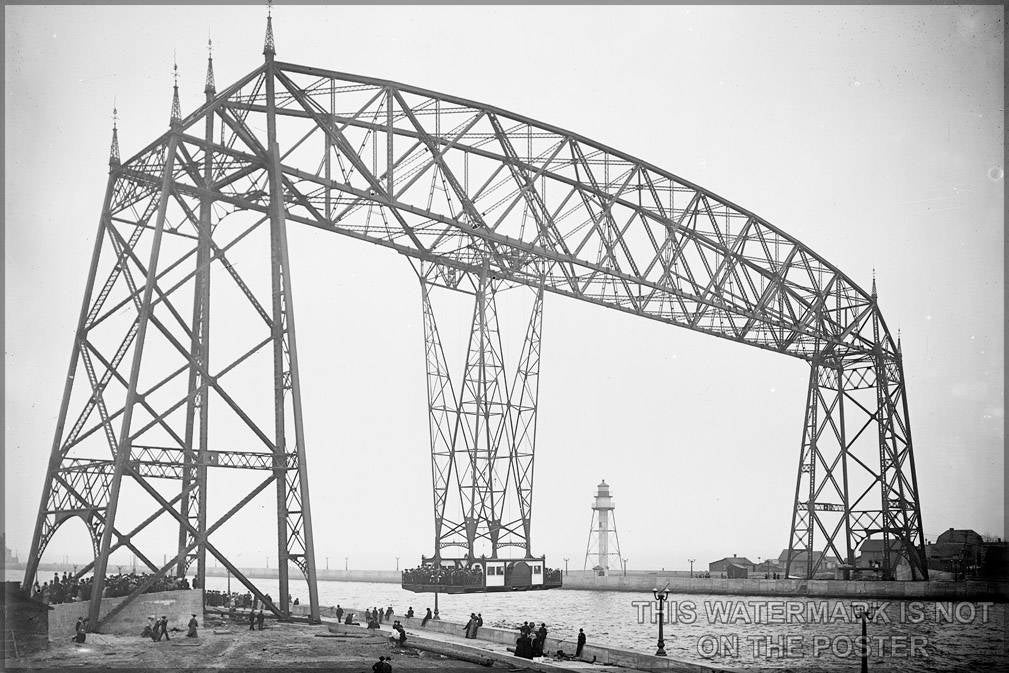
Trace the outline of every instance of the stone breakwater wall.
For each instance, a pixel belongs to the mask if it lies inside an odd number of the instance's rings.
[[[564,589],[604,591],[649,592],[655,587],[667,585],[670,592],[680,594],[709,594],[833,598],[955,601],[962,600],[982,600],[1009,601],[1009,582],[970,581],[960,582],[936,581],[919,582],[905,581],[861,581],[739,578],[693,578],[656,573],[651,575],[625,576],[569,576],[564,578]]]

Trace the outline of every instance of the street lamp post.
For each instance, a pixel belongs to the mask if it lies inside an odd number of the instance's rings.
[[[396,569],[397,573],[399,571],[399,567],[400,557],[398,556],[396,556]]]
[[[565,563],[565,571],[564,573],[566,577],[568,574],[568,565],[569,557],[566,557],[563,559]]]
[[[664,603],[668,595],[667,589],[668,583],[661,590],[657,588],[653,589],[653,595],[659,606],[658,611],[658,620],[659,626],[657,648],[655,656],[667,656],[664,647],[663,631],[664,611]]]
[[[690,565],[690,577],[693,578],[693,566],[695,562],[695,559],[688,559],[688,561]]]
[[[349,557],[345,557],[345,572],[349,570]]]
[[[867,609],[860,609],[861,627],[860,656],[861,654],[860,673],[868,673],[867,657],[868,657],[867,622],[867,618],[871,621],[874,617],[874,611],[871,607]]]

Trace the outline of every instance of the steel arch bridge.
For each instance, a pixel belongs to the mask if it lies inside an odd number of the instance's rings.
[[[408,257],[419,278],[425,339],[435,527],[434,559],[472,558],[482,549],[531,559],[532,491],[543,296],[561,295],[805,360],[810,366],[789,535],[788,572],[812,577],[828,553],[852,565],[856,548],[871,535],[883,540],[885,577],[905,562],[915,578],[928,578],[900,346],[886,326],[873,288],[868,293],[817,253],[752,212],[642,160],[571,132],[487,105],[398,83],[277,61],[269,23],[263,64],[218,93],[209,60],[204,105],[183,118],[176,83],[169,131],[123,162],[114,129],[109,175],[25,578],[30,587],[45,547],[64,520],[79,515],[90,528],[95,561],[78,572],[95,574],[90,623],[99,628],[99,604],[110,553],[129,548],[156,577],[192,570],[202,581],[208,552],[260,599],[267,598],[212,541],[212,534],[269,487],[276,491],[280,597],[266,605],[280,616],[289,616],[288,567],[292,562],[308,581],[312,617],[319,618],[287,228],[293,222],[383,246]],[[430,296],[445,289],[473,295],[473,315],[463,374],[451,376]],[[522,352],[511,370],[503,358],[495,296],[519,286],[529,289],[531,307]],[[215,518],[208,513],[208,492],[223,489],[228,469],[259,470],[261,477]],[[161,521],[178,535],[178,555],[158,565],[140,547],[141,532]],[[116,515],[122,487],[129,482],[152,499],[153,511],[130,528]],[[232,380],[243,367],[261,372],[264,400],[248,403]],[[210,407],[244,432],[248,442],[212,438]],[[251,320],[213,324],[210,307],[241,303]]]

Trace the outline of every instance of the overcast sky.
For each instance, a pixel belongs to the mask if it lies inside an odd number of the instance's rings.
[[[495,105],[566,128],[650,161],[750,209],[806,243],[866,288],[876,267],[880,304],[891,329],[901,329],[923,521],[929,540],[950,526],[1004,535],[1003,16],[1001,7],[383,7],[280,7],[274,11],[278,59],[407,83]],[[550,295],[545,306],[533,545],[553,565],[582,566],[595,486],[604,477],[612,486],[622,550],[631,568],[683,568],[729,555],[776,556],[787,543],[808,367],[798,360]],[[123,156],[130,156],[168,128],[173,50],[177,54],[184,114],[202,103],[208,30],[212,32],[218,89],[261,64],[264,12],[259,6],[189,7],[5,7],[5,155],[5,521],[8,545],[27,555],[106,179],[113,99],[118,103]],[[317,554],[362,568],[392,568],[398,555],[406,566],[431,553],[432,521],[420,301],[416,279],[404,259],[383,249],[292,225],[289,229]],[[277,562],[271,496],[216,537],[243,566]],[[79,526],[58,534],[46,557],[87,558]],[[168,535],[152,555],[171,551],[176,538]],[[469,319],[461,303],[456,321]]]

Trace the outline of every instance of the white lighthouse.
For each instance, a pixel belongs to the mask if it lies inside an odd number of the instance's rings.
[[[583,570],[593,569],[598,575],[604,576],[609,574],[612,569],[619,569],[623,566],[615,523],[614,504],[609,485],[604,480],[597,486],[597,492],[592,509],[592,515]]]

